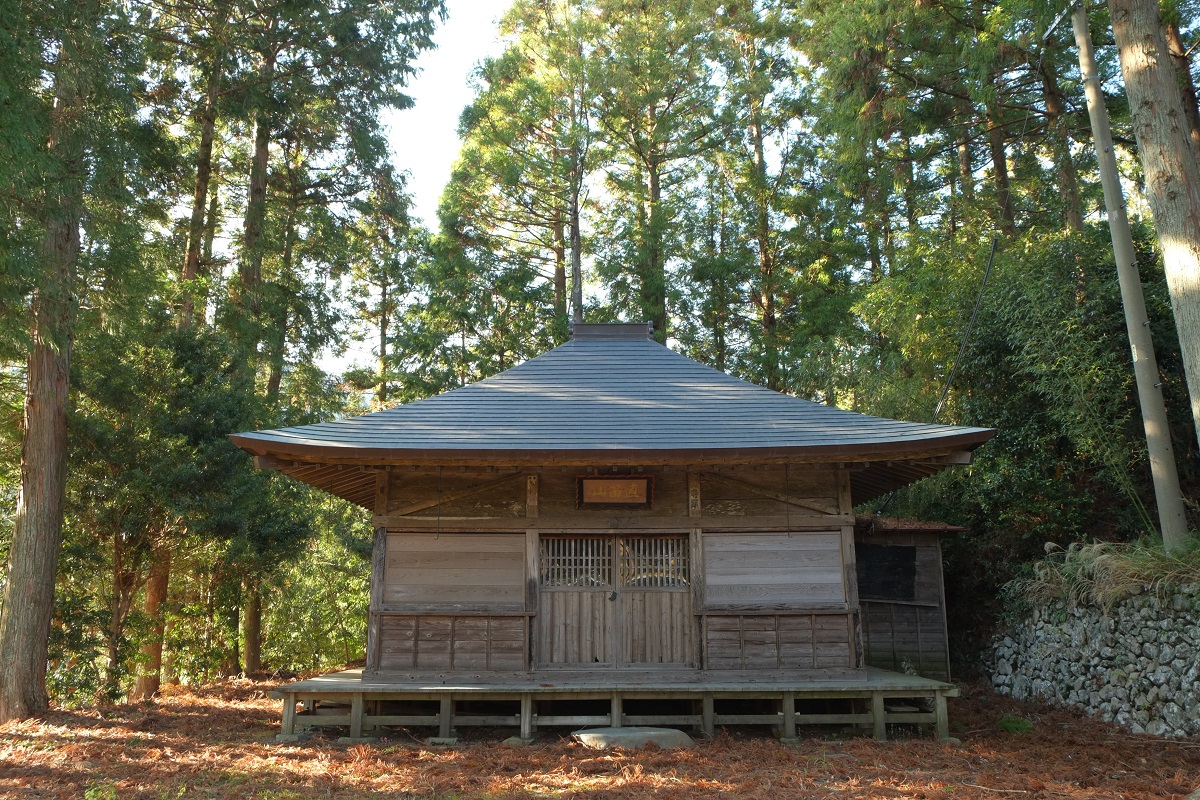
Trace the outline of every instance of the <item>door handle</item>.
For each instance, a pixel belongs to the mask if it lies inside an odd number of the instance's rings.
[[[608,599],[611,601],[616,601],[618,594],[614,589],[608,593]]]

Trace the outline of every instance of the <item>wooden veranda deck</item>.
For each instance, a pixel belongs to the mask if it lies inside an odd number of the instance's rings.
[[[282,735],[289,736],[304,728],[347,727],[352,740],[386,726],[434,727],[441,738],[450,739],[454,728],[468,726],[513,726],[527,740],[541,727],[629,726],[648,725],[698,728],[711,737],[718,725],[774,725],[785,739],[795,739],[798,726],[829,724],[869,726],[877,740],[885,739],[888,724],[932,724],[939,740],[949,737],[946,698],[959,695],[954,684],[867,667],[851,677],[823,678],[779,672],[628,670],[568,671],[564,670],[481,675],[461,674],[414,675],[398,674],[364,676],[361,669],[346,670],[278,687],[271,695],[283,700]],[[686,713],[648,713],[648,701],[688,701]]]

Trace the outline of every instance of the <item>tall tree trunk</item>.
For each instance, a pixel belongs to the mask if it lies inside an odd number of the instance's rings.
[[[105,687],[107,696],[114,699],[119,696],[122,673],[121,645],[124,634],[124,626],[138,586],[138,567],[129,563],[129,547],[122,539],[119,531],[113,531],[112,591],[107,638],[107,661],[105,673]]]
[[[666,281],[663,247],[663,218],[660,165],[656,157],[652,156],[646,162],[649,197],[646,266],[646,272],[642,279],[642,302],[654,325],[654,338],[665,344],[667,336]]]
[[[388,400],[388,369],[387,365],[388,353],[389,290],[390,286],[386,273],[381,279],[381,295],[379,321],[378,360],[378,384],[376,392],[377,404],[382,407]]]
[[[1069,228],[1077,232],[1083,232],[1082,202],[1079,193],[1077,173],[1070,150],[1070,143],[1065,116],[1065,102],[1051,59],[1045,57],[1038,62],[1049,129],[1055,157],[1060,197],[1063,203],[1066,220]]]
[[[181,273],[181,280],[183,296],[178,323],[180,328],[186,329],[192,326],[197,302],[206,310],[207,296],[197,297],[195,281],[200,275],[201,252],[204,235],[205,210],[208,203],[209,185],[212,173],[213,149],[216,115],[216,103],[222,78],[223,53],[219,47],[214,55],[209,75],[209,83],[200,117],[201,135],[196,161],[196,175],[189,226],[185,260]]]
[[[768,192],[764,139],[762,132],[761,111],[758,101],[751,100],[749,133],[752,147],[752,186],[755,215],[754,225],[759,265],[759,282],[757,303],[761,316],[764,378],[767,388],[778,391],[781,386],[779,350],[777,332],[776,287],[775,263],[770,224],[770,200]]]
[[[281,285],[274,301],[278,304],[272,315],[272,328],[267,332],[268,342],[269,373],[266,389],[266,399],[268,407],[272,409],[277,408],[282,377],[285,365],[290,308],[288,293]],[[290,275],[294,256],[294,248],[296,237],[296,218],[298,213],[299,191],[294,189],[290,195],[289,203],[284,228],[284,246],[281,261],[281,274],[285,276]]]
[[[580,186],[573,176],[568,208],[570,236],[571,262],[571,305],[572,321],[579,323],[584,322],[582,292],[582,264],[580,220]]]
[[[245,673],[249,675],[260,672],[262,668],[261,655],[261,632],[262,602],[260,584],[257,576],[253,576],[247,579],[247,591],[244,612],[243,634],[245,643]]]
[[[269,49],[262,54],[258,74],[261,106],[255,112],[255,132],[243,233],[243,247],[239,262],[240,295],[237,299],[243,318],[238,322],[247,328],[242,333],[247,352],[253,352],[259,341],[257,316],[261,307],[262,265],[265,253],[264,228],[266,216],[266,195],[272,128],[269,96],[275,73],[276,52]]]
[[[554,314],[557,319],[565,319],[567,314],[566,241],[562,208],[556,205],[551,221],[551,233],[554,258],[553,289]]]
[[[201,255],[198,270],[198,275],[204,277],[210,276],[213,264],[214,247],[220,210],[219,191],[219,186],[210,180],[208,191],[209,198],[203,231]],[[193,320],[195,324],[203,325],[207,323],[208,299],[205,295],[202,302],[195,307]]]
[[[1174,67],[1188,121],[1189,135],[1193,148],[1200,153],[1200,103],[1190,69],[1190,58],[1183,42],[1178,25],[1174,22],[1167,22],[1164,31],[1168,48]]]
[[[903,185],[903,195],[905,206],[906,233],[911,243],[912,237],[917,229],[919,214],[914,159],[910,137],[905,136],[903,140],[903,154],[897,169],[899,178]]]
[[[141,650],[144,661],[130,699],[134,701],[150,699],[160,690],[163,658],[163,642],[166,628],[162,607],[168,596],[171,561],[170,546],[164,542],[159,544],[153,551],[149,577],[146,585],[143,609],[152,626],[151,634],[143,644]]]
[[[84,113],[81,88],[86,78],[84,65],[72,61],[76,44],[68,37],[61,45],[55,78],[55,106],[51,113],[47,150],[55,170],[48,180],[44,232],[40,247],[42,267],[31,303],[30,333],[21,464],[21,477],[0,624],[0,722],[37,715],[48,707],[45,677],[58,554],[61,546],[66,473],[68,464],[67,414],[69,403],[70,362],[78,307],[76,270],[80,249],[80,226],[83,208],[83,143],[78,117]]]
[[[990,155],[993,169],[993,178],[996,191],[1001,230],[1008,236],[1015,234],[1015,217],[1011,195],[1006,149],[1006,138],[997,99],[986,108],[986,120]],[[997,81],[994,74],[991,79],[994,88]]]
[[[1157,0],[1109,0],[1110,15],[1131,111],[1134,131],[1146,181],[1147,196],[1155,223],[1173,309],[1197,435],[1200,440],[1200,151],[1192,145],[1187,113],[1169,54]]]
[[[966,100],[958,99],[956,103],[956,110],[962,135],[956,140],[956,149],[958,168],[962,197],[967,201],[972,201],[974,197],[974,178],[969,136],[974,126],[974,117],[970,105]]]

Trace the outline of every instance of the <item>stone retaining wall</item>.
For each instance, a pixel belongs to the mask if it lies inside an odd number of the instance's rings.
[[[1200,735],[1200,586],[1188,586],[1181,592],[1161,599],[1149,593],[1124,600],[1107,614],[1093,608],[1069,608],[1061,602],[1036,610],[1014,629],[994,640],[988,671],[996,691],[1021,699],[1042,699],[1079,708],[1138,733],[1179,737]]]

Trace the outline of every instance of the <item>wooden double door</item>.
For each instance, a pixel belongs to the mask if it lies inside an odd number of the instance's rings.
[[[678,534],[647,536],[585,535],[541,537],[539,549],[539,591],[535,650],[538,666],[575,667],[695,666],[695,624],[692,605],[691,558],[688,536]]]

